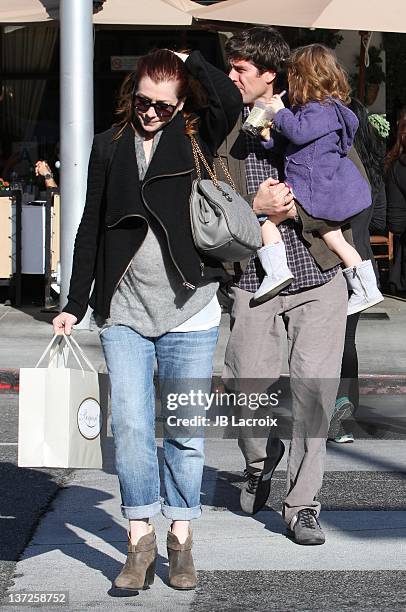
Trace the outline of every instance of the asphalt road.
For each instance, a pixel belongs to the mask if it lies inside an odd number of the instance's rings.
[[[0,393],[0,548],[0,601],[4,595],[7,588],[11,584],[16,562],[30,539],[41,516],[48,508],[53,498],[68,479],[71,472],[70,470],[31,469],[17,468],[18,394],[6,393]]]
[[[374,612],[391,611],[403,612],[406,608],[406,572],[374,571],[333,571],[280,571],[276,572],[258,571],[215,571],[213,572],[199,572],[199,585],[191,606],[192,612],[247,612],[271,612],[312,611],[335,612],[347,611],[358,612]]]
[[[254,571],[199,571],[199,586],[184,609],[200,612],[240,612],[315,611],[338,612],[351,609],[359,612],[406,611],[406,571]],[[11,585],[17,560],[29,541],[43,513],[49,509],[57,493],[70,479],[71,471],[65,470],[33,469],[17,468],[17,426],[18,394],[0,393],[0,593],[0,602]],[[320,498],[325,510],[345,510],[406,511],[406,474],[401,472],[344,472],[332,471],[326,473]],[[220,511],[225,508],[238,510],[239,489],[242,483],[241,473],[221,471],[217,474],[214,492],[211,502],[214,510]],[[267,510],[280,507],[286,484],[286,472],[280,471],[274,475],[271,498],[267,505]],[[147,607],[128,601],[127,605],[141,609],[162,610],[166,607]]]

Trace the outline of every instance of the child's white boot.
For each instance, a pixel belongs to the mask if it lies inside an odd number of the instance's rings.
[[[286,251],[283,241],[277,243],[266,245],[256,252],[261,262],[263,268],[266,274],[260,286],[254,295],[254,300],[258,303],[264,302],[278,294],[284,288],[291,283],[294,278],[288,266],[287,262]]]
[[[347,282],[348,287],[352,292],[348,304],[348,316],[360,312],[377,304],[384,300],[383,296],[378,288],[375,274],[371,260],[366,260],[356,266],[344,269],[343,273]]]

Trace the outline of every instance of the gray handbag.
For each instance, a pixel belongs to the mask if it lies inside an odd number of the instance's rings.
[[[226,177],[230,184],[218,180],[216,176],[214,166],[212,171],[195,138],[191,136],[192,149],[198,178],[193,182],[190,200],[190,213],[192,234],[196,248],[201,252],[222,262],[230,262],[241,261],[262,246],[261,231],[257,218],[250,205],[236,192],[234,183],[225,166],[220,162]],[[202,163],[211,179],[201,179],[200,161]]]

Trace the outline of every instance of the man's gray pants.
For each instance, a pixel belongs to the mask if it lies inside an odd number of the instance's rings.
[[[258,306],[249,307],[253,294],[236,287],[232,289],[233,304],[231,316],[231,333],[226,351],[223,379],[239,379],[235,384],[244,389],[244,379],[250,379],[249,387],[255,379],[256,391],[264,390],[280,377],[283,357],[283,336],[287,337],[289,370],[291,383],[293,428],[289,451],[287,475],[287,495],[284,502],[283,518],[289,526],[293,518],[303,508],[313,508],[319,514],[321,505],[316,499],[322,483],[326,450],[326,422],[331,418],[339,383],[346,325],[348,296],[346,282],[340,270],[333,279],[324,285],[292,295],[277,296]],[[267,454],[267,438],[251,436],[245,431],[240,436],[238,442],[246,461],[247,469],[252,472],[262,471]],[[260,389],[261,379],[268,379],[263,381],[264,388]]]

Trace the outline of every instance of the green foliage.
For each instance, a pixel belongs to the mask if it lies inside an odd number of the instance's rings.
[[[386,110],[392,124],[395,126],[398,112],[406,103],[406,81],[405,76],[406,54],[406,34],[402,33],[384,33],[383,37],[386,54],[386,86],[387,106]]]
[[[324,45],[332,49],[334,49],[342,42],[343,38],[338,32],[333,30],[327,29],[319,29],[311,30],[307,28],[299,28],[298,36],[296,40],[296,46],[302,46],[311,44],[315,43],[319,43]]]
[[[370,115],[369,114],[368,119],[370,123],[376,130],[381,137],[385,139],[388,138],[390,131],[390,124],[386,118],[386,114],[374,113]]]
[[[369,66],[365,68],[365,79],[366,85],[371,84],[379,84],[386,81],[386,76],[383,67],[383,61],[381,55],[383,48],[382,46],[378,47],[370,46],[368,51],[369,55]],[[359,73],[357,72],[350,75],[350,82],[355,92],[358,88],[358,83]],[[358,54],[355,60],[355,64],[359,70],[360,62],[360,58]]]
[[[287,42],[288,42],[292,49],[302,46],[317,43],[323,44],[329,48],[334,49],[342,42],[343,38],[336,30],[324,29],[317,29],[311,30],[308,28],[280,28]]]

